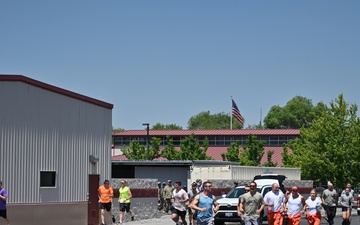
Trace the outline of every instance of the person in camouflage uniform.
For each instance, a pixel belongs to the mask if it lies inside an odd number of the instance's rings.
[[[163,190],[164,204],[164,212],[167,213],[169,212],[171,205],[172,191],[173,193],[174,187],[173,188],[172,184],[171,180],[168,180],[167,184],[164,188]]]

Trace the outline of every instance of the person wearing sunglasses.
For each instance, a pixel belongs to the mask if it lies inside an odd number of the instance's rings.
[[[258,225],[259,223],[260,214],[263,209],[265,205],[264,199],[260,193],[258,193],[256,189],[257,185],[255,182],[251,182],[250,185],[250,191],[244,194],[240,197],[240,203],[237,208],[237,210],[238,216],[243,217],[245,224],[246,225]]]
[[[287,215],[288,219],[288,225],[300,225],[301,217],[304,212],[305,202],[305,200],[303,196],[299,194],[299,190],[297,186],[293,186],[291,189],[291,194],[287,196],[284,203],[284,207],[285,207],[284,211]]]
[[[197,225],[213,225],[214,221],[214,213],[216,213],[219,209],[219,205],[216,200],[216,198],[211,192],[212,187],[212,183],[208,181],[207,181],[203,183],[203,191],[196,195],[190,206],[192,209],[197,211]]]

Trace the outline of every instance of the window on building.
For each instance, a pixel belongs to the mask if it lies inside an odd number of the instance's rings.
[[[40,171],[40,187],[55,187],[56,182],[56,172],[54,171]]]

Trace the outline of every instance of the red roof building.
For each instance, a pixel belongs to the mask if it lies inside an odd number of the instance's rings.
[[[169,136],[173,139],[173,144],[179,148],[182,139],[194,134],[200,142],[206,138],[209,140],[209,147],[207,151],[207,155],[212,157],[215,160],[222,160],[221,154],[226,153],[228,148],[232,142],[237,141],[244,146],[249,135],[257,136],[258,140],[265,142],[264,149],[265,154],[262,156],[261,164],[267,162],[267,151],[271,150],[275,152],[272,157],[272,162],[276,163],[278,167],[282,165],[282,158],[281,154],[283,151],[283,145],[300,136],[300,129],[258,129],[254,130],[250,129],[242,129],[240,130],[149,130],[149,141],[152,137],[156,137],[162,139],[162,146],[166,146],[166,137]],[[147,130],[129,130],[124,132],[113,133],[115,148],[120,148],[124,146],[128,146],[132,140],[136,140],[141,144],[146,145]],[[112,156],[112,161],[127,160],[126,156],[122,155]],[[167,160],[162,158],[156,160]]]

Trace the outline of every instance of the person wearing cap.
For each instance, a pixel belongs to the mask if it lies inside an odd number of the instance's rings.
[[[325,211],[327,215],[327,217],[325,217],[325,219],[328,223],[330,225],[334,224],[334,222],[333,220],[336,214],[336,199],[338,195],[336,191],[333,187],[333,184],[330,182],[328,182],[328,188],[324,190],[321,197],[322,197],[322,204]]]
[[[196,182],[193,182],[191,185],[191,189],[188,193],[189,201],[189,205],[191,204],[194,198],[198,193],[197,189],[197,185]],[[188,206],[188,211],[189,225],[193,225],[192,224],[196,225],[196,213],[194,216],[194,210],[189,207]]]
[[[173,193],[174,187],[173,188],[172,184],[171,180],[168,180],[166,185],[163,190],[164,204],[164,213],[168,213],[170,209],[171,205],[172,191]]]
[[[272,186],[272,191],[268,192],[264,197],[265,206],[267,206],[268,217],[267,215],[268,223],[270,225],[282,225],[282,220],[283,204],[285,200],[285,196],[282,191],[281,191],[278,183],[273,183]]]
[[[201,179],[197,179],[196,181],[197,185],[197,189],[199,193],[200,192],[203,190],[203,186],[202,181]]]
[[[158,209],[160,212],[163,208],[164,199],[163,198],[163,187],[161,186],[161,182],[158,182]]]
[[[234,183],[234,187],[233,188],[239,187],[238,186],[238,182],[236,180]]]
[[[263,209],[265,205],[265,204],[264,200],[262,196],[256,189],[257,185],[256,182],[251,182],[250,185],[250,191],[240,196],[240,202],[237,208],[237,210],[238,216],[243,217],[245,224],[246,225],[258,225],[259,223],[260,214]]]
[[[291,194],[286,197],[284,204],[284,212],[287,213],[288,221],[288,225],[300,225],[301,215],[305,212],[304,210],[305,204],[305,200],[303,196],[299,194],[298,190],[299,191],[297,186],[293,186],[291,189]]]
[[[304,209],[306,212],[306,218],[308,222],[309,225],[320,225],[321,221],[321,201],[320,197],[317,197],[317,193],[316,189],[312,189],[310,192],[310,197],[305,201],[305,205]]]

